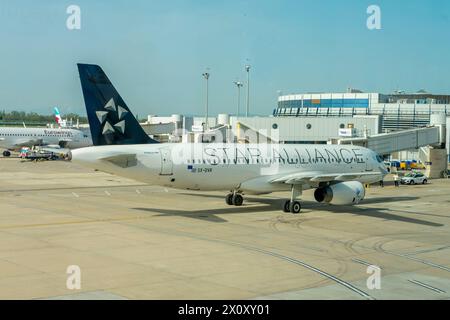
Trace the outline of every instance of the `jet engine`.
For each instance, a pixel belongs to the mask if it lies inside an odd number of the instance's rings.
[[[59,141],[58,145],[59,145],[60,148],[66,148],[68,144],[68,142],[66,141]]]
[[[315,200],[321,203],[323,202],[335,205],[352,205],[357,204],[364,199],[365,195],[365,189],[363,185],[359,182],[355,181],[350,181],[348,182],[342,182],[331,185],[325,187],[321,187],[315,190],[314,194]]]

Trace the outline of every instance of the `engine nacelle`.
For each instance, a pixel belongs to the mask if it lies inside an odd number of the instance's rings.
[[[335,205],[352,205],[357,204],[364,199],[365,195],[365,189],[361,182],[354,181],[348,182],[342,182],[325,187],[322,187],[315,190],[314,195],[315,199],[319,202],[323,202]]]

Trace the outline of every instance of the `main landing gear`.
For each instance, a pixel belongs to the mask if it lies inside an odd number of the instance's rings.
[[[297,185],[292,185],[291,190],[291,199],[284,202],[283,207],[283,211],[287,213],[299,214],[301,210],[301,203],[295,199],[302,194],[302,187]]]
[[[230,205],[238,206],[242,206],[243,202],[243,196],[235,191],[228,194],[225,199],[227,204]]]

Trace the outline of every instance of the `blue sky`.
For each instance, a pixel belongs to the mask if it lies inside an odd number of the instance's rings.
[[[237,79],[245,80],[244,66],[248,60],[251,65],[251,113],[263,115],[270,114],[276,105],[277,91],[288,93],[343,91],[349,86],[372,92],[389,92],[400,89],[413,92],[423,88],[431,92],[450,94],[450,2],[446,0],[371,0],[291,0],[254,1],[176,0],[167,1],[83,0],[1,0],[0,5],[0,109],[17,109],[51,114],[53,106],[59,106],[62,113],[73,112],[84,114],[84,105],[76,67],[77,62],[95,63],[102,66],[130,108],[141,115],[154,114],[163,115],[175,113],[192,114],[204,114],[204,81],[201,75],[206,69],[210,68],[210,113],[235,113],[237,94],[233,81]],[[380,5],[382,15],[382,30],[371,31],[366,28],[367,7],[372,4]],[[66,9],[71,3],[81,6],[81,30],[69,31],[66,27]],[[245,93],[241,105],[245,106]]]

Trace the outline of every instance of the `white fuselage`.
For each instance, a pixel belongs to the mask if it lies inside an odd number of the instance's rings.
[[[275,178],[291,174],[306,173],[313,175],[334,174],[342,174],[371,172],[380,174],[354,179],[363,183],[372,183],[380,180],[387,172],[383,162],[373,151],[362,147],[337,145],[235,144],[201,144],[197,143],[185,144],[157,144],[101,146],[78,149],[72,152],[73,161],[98,170],[130,178],[150,184],[182,189],[199,190],[233,190],[237,189],[250,193],[258,194],[289,190],[291,185],[271,183]],[[310,183],[303,185],[304,189],[317,187],[319,183]]]
[[[90,135],[80,130],[72,129],[35,128],[2,127],[1,127],[0,128],[0,147],[12,150],[25,146],[30,147],[38,145],[62,145],[67,148],[72,149],[86,147],[92,145],[92,140]]]

